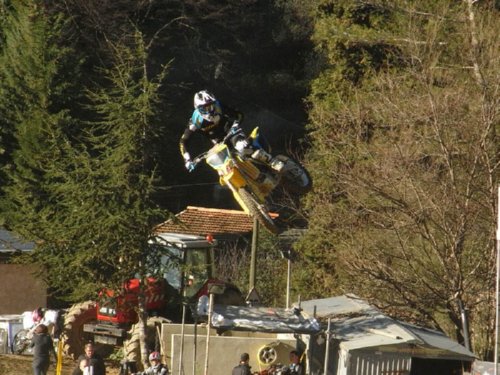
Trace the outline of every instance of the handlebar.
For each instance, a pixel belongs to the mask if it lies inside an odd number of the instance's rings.
[[[222,140],[223,141],[217,142],[217,144],[224,143],[224,144],[231,138],[237,134],[243,132],[243,130],[238,126],[232,126],[228,132]],[[194,165],[195,169],[199,163],[207,158],[208,154],[210,150],[207,151],[195,157],[192,161]]]
[[[208,151],[207,151],[203,153],[194,158],[192,161],[194,165],[194,168],[196,168],[199,163],[207,158],[208,154]]]

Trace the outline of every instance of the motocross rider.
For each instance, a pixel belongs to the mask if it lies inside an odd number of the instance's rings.
[[[230,132],[234,135],[230,138],[230,142],[234,149],[244,156],[250,156],[255,159],[266,163],[272,168],[279,172],[283,166],[283,162],[275,159],[268,153],[264,150],[256,145],[249,144],[243,131],[239,126],[243,120],[243,113],[233,108],[224,105],[210,92],[206,90],[198,91],[194,96],[194,110],[190,119],[187,127],[180,139],[180,150],[184,160],[186,169],[190,172],[194,170],[195,165],[188,150],[188,146],[192,135],[199,131],[208,138],[215,144],[223,140],[226,135]]]

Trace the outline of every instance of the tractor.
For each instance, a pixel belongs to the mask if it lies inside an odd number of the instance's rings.
[[[223,286],[224,293],[216,296],[215,303],[229,305],[244,305],[244,297],[235,285],[215,279],[213,275],[214,248],[217,242],[210,237],[204,238],[199,236],[172,234],[159,234],[154,244],[161,245],[162,253],[160,262],[163,278],[147,278],[147,284],[144,289],[145,305],[148,315],[147,328],[148,350],[156,349],[161,323],[180,322],[182,317],[182,305],[190,306],[188,318],[196,315],[196,306],[207,300],[208,284],[217,284]],[[96,346],[96,351],[105,356],[109,354],[117,347],[122,346],[127,360],[137,362],[140,358],[140,351],[137,308],[141,280],[134,278],[124,282],[122,292],[118,294],[111,290],[102,291],[97,301],[87,301],[73,305],[65,314],[62,336],[64,353],[74,358],[83,353],[84,344],[92,340]]]

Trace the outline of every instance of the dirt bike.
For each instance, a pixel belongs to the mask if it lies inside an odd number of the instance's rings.
[[[33,350],[30,346],[33,335],[35,330],[39,324],[44,324],[48,326],[50,333],[53,339],[58,336],[58,333],[60,330],[59,326],[61,322],[59,318],[63,312],[54,310],[45,310],[44,313],[44,317],[41,321],[37,322],[30,321],[32,322],[29,326],[25,326],[15,334],[12,343],[11,351],[15,354],[33,354]]]
[[[267,199],[276,187],[282,186],[289,192],[293,194],[303,194],[310,190],[312,181],[307,171],[299,163],[284,155],[277,155],[274,159],[282,163],[279,171],[272,168],[266,163],[252,158],[243,156],[234,150],[226,143],[236,134],[230,131],[222,141],[216,144],[208,151],[196,157],[193,161],[195,167],[203,160],[219,174],[219,181],[222,186],[226,185],[230,188],[237,202],[246,213],[255,218],[269,231],[274,234],[279,233],[279,229],[269,211]],[[257,145],[259,135],[257,126],[252,132],[248,138],[249,143]]]

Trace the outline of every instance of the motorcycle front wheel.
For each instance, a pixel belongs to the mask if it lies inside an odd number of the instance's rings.
[[[251,193],[247,189],[243,187],[238,190],[238,193],[249,211],[251,216],[255,218],[270,232],[274,234],[278,234],[279,230],[271,217],[268,212],[265,205],[258,203]]]

